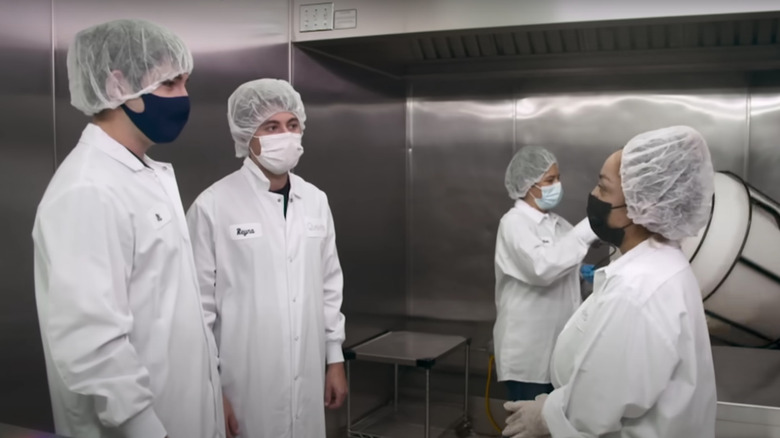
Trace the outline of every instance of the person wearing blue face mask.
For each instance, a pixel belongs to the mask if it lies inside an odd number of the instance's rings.
[[[119,436],[127,438],[224,438],[224,419],[216,344],[203,318],[194,260],[176,179],[170,164],[154,161],[145,154],[153,144],[173,142],[186,124],[190,108],[186,82],[194,66],[191,53],[181,38],[163,27],[142,20],[116,20],[79,31],[69,49],[67,63],[71,104],[91,119],[79,141],[57,169],[38,208],[33,232],[36,298],[56,431],[59,435],[88,438]]]
[[[553,154],[542,147],[525,146],[513,157],[506,171],[505,186],[515,205],[502,217],[498,231],[495,254],[495,288],[497,315],[494,331],[494,339],[498,380],[506,383],[510,400],[532,400],[538,395],[552,390],[549,366],[555,340],[569,318],[581,303],[581,295],[578,269],[589,248],[597,239],[586,218],[574,227],[561,217],[550,211],[561,203],[563,192],[557,160]]]

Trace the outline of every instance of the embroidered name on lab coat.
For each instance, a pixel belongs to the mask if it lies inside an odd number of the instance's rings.
[[[326,237],[326,226],[325,221],[317,218],[305,218],[305,223],[306,235],[309,237]]]
[[[155,229],[159,229],[169,223],[171,219],[171,215],[167,207],[164,203],[156,203],[147,213],[147,218]]]
[[[232,240],[243,240],[257,238],[262,236],[262,228],[260,223],[248,223],[246,224],[238,224],[230,225],[228,229],[229,234]]]

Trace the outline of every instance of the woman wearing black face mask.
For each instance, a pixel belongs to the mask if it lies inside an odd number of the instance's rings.
[[[525,438],[548,436],[681,437],[714,437],[716,406],[714,373],[700,290],[689,264],[679,247],[679,240],[696,234],[706,224],[712,203],[714,174],[707,145],[699,133],[689,127],[673,127],[641,134],[607,159],[600,173],[598,184],[589,197],[588,216],[594,232],[602,239],[618,247],[624,256],[596,273],[593,293],[567,323],[557,341],[551,367],[554,391],[533,401],[506,404],[511,413],[504,435]]]

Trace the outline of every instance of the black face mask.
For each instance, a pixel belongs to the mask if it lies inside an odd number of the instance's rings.
[[[625,228],[633,224],[632,223],[620,228],[613,228],[608,225],[608,220],[612,210],[625,207],[625,205],[617,206],[612,207],[612,204],[605,202],[590,194],[588,199],[587,210],[588,219],[592,230],[600,239],[617,247],[620,247],[625,237]]]

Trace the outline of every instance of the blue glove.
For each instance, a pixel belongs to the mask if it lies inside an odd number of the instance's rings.
[[[582,264],[581,267],[580,271],[582,278],[586,281],[591,284],[593,283],[594,276],[595,266],[591,264]]]

